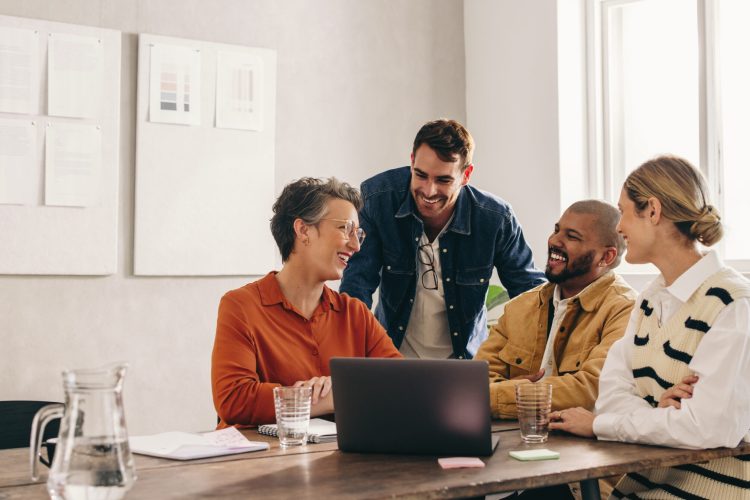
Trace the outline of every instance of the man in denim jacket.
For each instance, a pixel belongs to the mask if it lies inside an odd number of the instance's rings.
[[[339,289],[371,306],[373,292],[380,286],[379,302],[374,313],[403,355],[410,357],[471,359],[487,335],[485,299],[493,266],[511,298],[543,282],[543,274],[534,267],[531,252],[510,206],[499,198],[468,185],[472,170],[473,139],[467,130],[456,121],[441,119],[424,124],[415,138],[410,166],[388,170],[365,181],[361,187],[365,206],[358,216],[367,236],[360,251],[350,258]]]

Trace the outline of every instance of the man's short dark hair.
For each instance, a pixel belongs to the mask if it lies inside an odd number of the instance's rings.
[[[462,172],[472,161],[474,146],[474,141],[471,135],[465,127],[455,120],[439,119],[427,123],[421,127],[414,140],[412,154],[416,155],[417,149],[424,144],[430,147],[442,161],[452,162],[460,158]]]
[[[574,213],[589,214],[595,216],[595,227],[602,246],[615,247],[617,251],[617,256],[609,268],[614,269],[619,265],[626,246],[623,237],[618,233],[616,228],[620,218],[620,214],[617,208],[606,201],[592,199],[575,202],[566,210]]]
[[[359,191],[348,184],[337,180],[336,178],[324,179],[305,177],[286,185],[273,206],[274,214],[270,222],[271,231],[280,251],[283,263],[287,261],[293,250],[296,237],[294,226],[294,221],[299,218],[309,225],[316,225],[326,214],[328,201],[332,199],[342,199],[351,203],[357,211],[361,210],[363,202]]]

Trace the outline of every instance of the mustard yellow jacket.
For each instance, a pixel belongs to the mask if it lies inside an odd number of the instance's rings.
[[[612,344],[623,336],[637,293],[619,276],[610,270],[591,284],[569,303],[555,338],[554,353],[557,371],[543,381],[553,384],[552,411],[578,406],[592,410],[598,393],[598,380],[607,353]],[[521,294],[506,304],[503,315],[491,329],[487,340],[481,346],[474,359],[489,361],[490,403],[493,418],[517,418],[514,390],[515,384],[529,380],[509,380],[517,376],[534,374],[539,371],[546,346],[550,304],[555,284],[547,283]]]

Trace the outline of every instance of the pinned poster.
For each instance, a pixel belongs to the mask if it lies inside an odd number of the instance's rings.
[[[256,55],[236,52],[219,51],[217,57],[216,117],[216,128],[222,128],[261,131],[263,126],[262,113],[263,91],[262,85],[263,79],[263,70],[262,59]]]
[[[191,125],[200,125],[201,66],[200,51],[194,48],[157,44],[151,45],[150,64],[149,121],[154,122]]]
[[[110,275],[117,272],[118,261],[119,181],[120,176],[121,102],[120,95],[122,42],[123,34],[119,31],[0,14],[0,235],[8,235],[0,245],[0,275]]]
[[[101,197],[100,175],[101,165],[101,131],[99,126],[59,123],[48,123],[46,129],[45,205],[87,207],[97,204]]]
[[[50,33],[48,43],[48,66],[49,70],[48,83],[48,115],[53,116],[84,118],[94,118],[100,116],[101,102],[103,54],[102,40],[94,37],[55,33]]]
[[[39,61],[39,31],[28,29],[20,29],[0,26],[0,112],[13,113],[38,114],[39,80],[40,76]]]
[[[30,205],[35,202],[34,189],[36,185],[36,177],[34,173],[36,142],[36,130],[35,123],[30,120],[13,120],[0,118],[0,204]]]

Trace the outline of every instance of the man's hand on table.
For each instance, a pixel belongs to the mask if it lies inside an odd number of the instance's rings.
[[[592,438],[595,437],[593,429],[594,414],[586,409],[580,407],[576,407],[550,413],[550,421],[549,428],[552,430],[562,430],[579,436]]]

